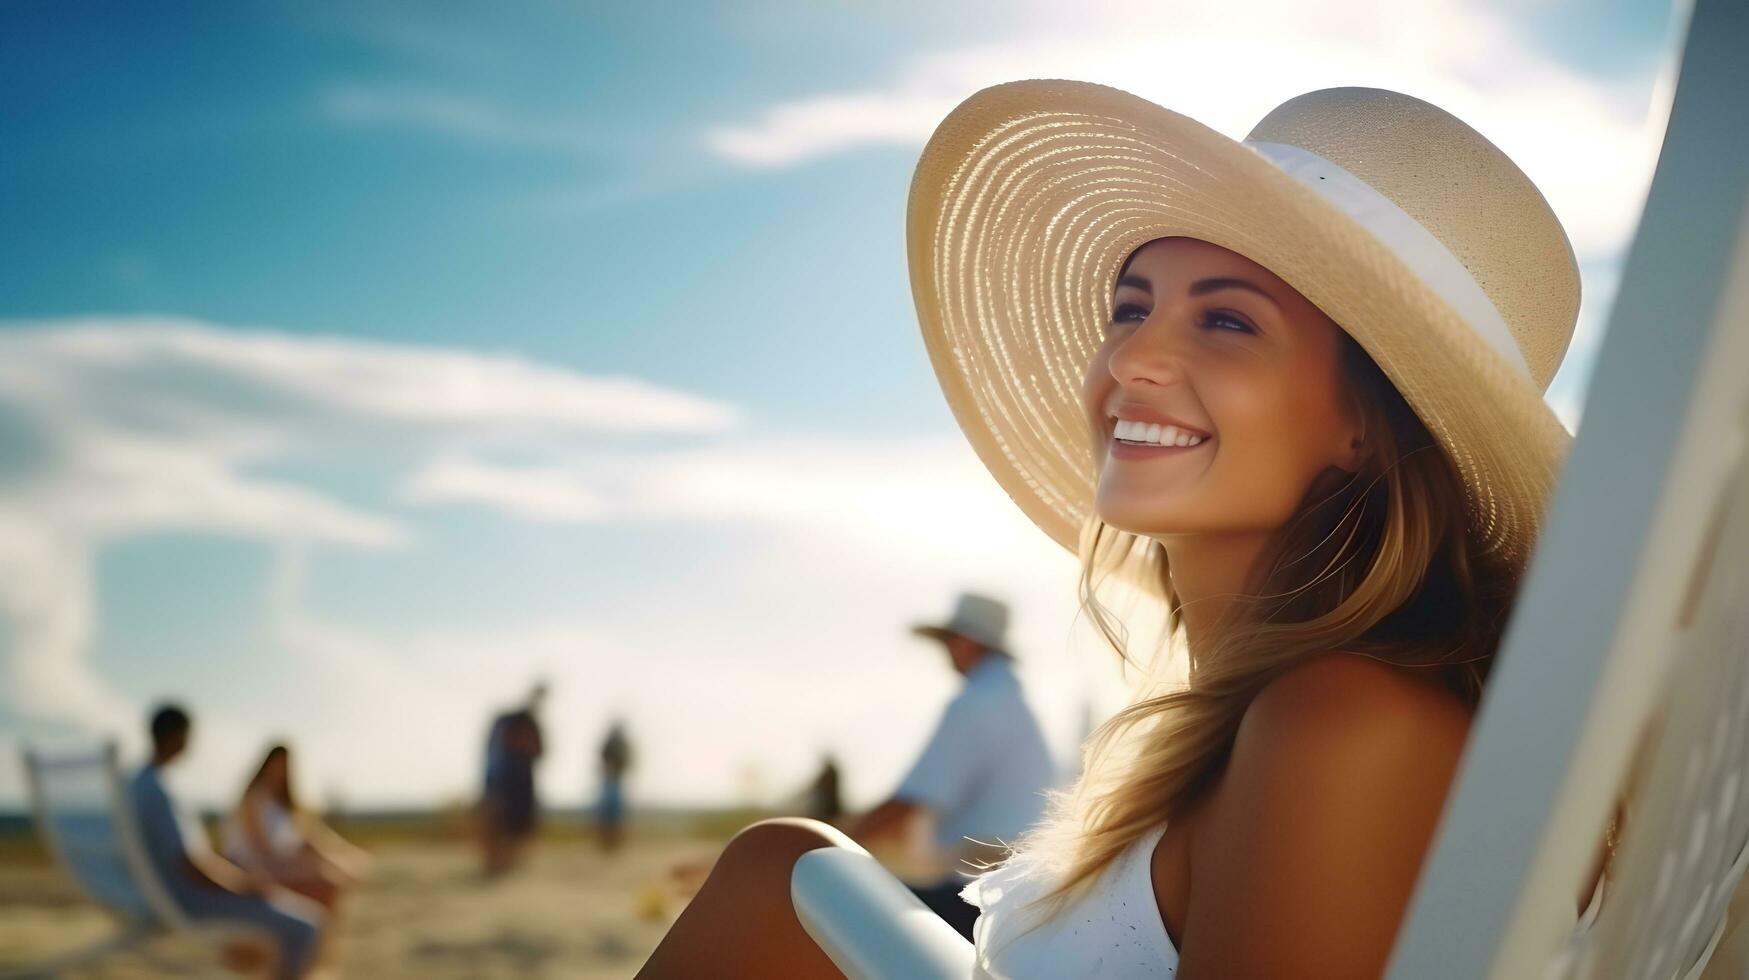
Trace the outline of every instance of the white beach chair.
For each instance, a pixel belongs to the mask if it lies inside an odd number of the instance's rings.
[[[179,932],[216,946],[236,942],[266,943],[272,949],[273,936],[243,924],[196,922],[181,912],[149,861],[120,771],[116,746],[112,743],[76,752],[53,753],[25,750],[24,761],[36,823],[48,851],[91,901],[117,918],[118,931],[100,942],[8,975],[19,977],[52,977],[109,955],[137,948],[153,939]]]
[[[1720,946],[1735,923],[1727,913],[1743,875],[1749,834],[1749,392],[1749,5],[1739,0],[1701,0],[1693,6],[1663,149],[1592,382],[1581,431],[1562,478],[1448,808],[1393,960],[1392,978],[1688,977],[1749,975],[1741,935]],[[1574,899],[1617,800],[1625,792],[1629,803],[1613,876],[1591,928],[1572,938]]]
[[[1565,980],[1569,978],[1749,978],[1749,889],[1740,887],[1749,855],[1749,406],[1749,13],[1746,0],[1696,0],[1663,149],[1587,399],[1584,424],[1562,477],[1436,840],[1390,964],[1392,980]],[[918,920],[899,886],[860,855],[813,852],[797,864],[791,892],[804,927],[850,977],[970,976],[970,947],[948,927]],[[1575,930],[1575,899],[1618,799],[1629,803],[1610,880],[1587,928]]]

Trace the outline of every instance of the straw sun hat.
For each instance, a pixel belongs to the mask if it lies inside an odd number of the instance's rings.
[[[949,404],[983,462],[1032,520],[1072,550],[1093,503],[1097,468],[1079,395],[1085,370],[1101,343],[1118,268],[1134,249],[1156,238],[1178,236],[1200,239],[1243,255],[1281,277],[1345,329],[1377,362],[1453,460],[1467,486],[1473,528],[1485,552],[1517,565],[1527,556],[1571,437],[1542,397],[1571,340],[1581,286],[1574,254],[1559,222],[1536,187],[1498,148],[1448,112],[1409,96],[1377,89],[1339,88],[1302,94],[1273,109],[1241,143],[1127,92],[1085,82],[1027,79],[974,93],[941,123],[921,155],[910,190],[907,229],[910,277],[926,346]]]

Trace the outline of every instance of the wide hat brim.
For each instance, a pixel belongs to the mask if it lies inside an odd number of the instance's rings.
[[[1000,637],[977,635],[974,631],[955,627],[951,624],[940,625],[932,624],[920,624],[912,627],[911,632],[915,635],[944,643],[955,637],[961,637],[993,649],[1000,649],[1005,645]]]
[[[1467,487],[1472,529],[1482,554],[1518,568],[1527,558],[1572,439],[1530,375],[1490,345],[1400,258],[1365,228],[1256,151],[1180,114],[1120,90],[1073,80],[1026,80],[990,87],[966,100],[939,126],[922,153],[911,185],[907,218],[909,271],[923,337],[946,399],[978,455],[1021,509],[1060,544],[1074,551],[1092,507],[1097,474],[1092,435],[1079,402],[1084,373],[1101,342],[1116,274],[1133,249],[1158,237],[1191,237],[1232,250],[1267,268],[1325,312],[1371,355],[1449,455]]]
[[[915,635],[944,642],[953,637],[966,635],[944,625],[920,624],[912,627],[911,632]]]

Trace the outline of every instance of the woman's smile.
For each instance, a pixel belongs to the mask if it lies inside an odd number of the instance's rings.
[[[1126,460],[1152,459],[1178,456],[1196,452],[1213,441],[1213,437],[1193,436],[1174,427],[1117,421],[1113,436],[1109,442],[1109,453],[1112,458]]]

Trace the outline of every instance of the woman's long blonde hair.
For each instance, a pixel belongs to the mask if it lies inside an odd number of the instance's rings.
[[[1094,877],[1131,843],[1181,812],[1223,769],[1247,705],[1269,681],[1298,664],[1337,650],[1435,672],[1440,682],[1473,705],[1481,692],[1514,596],[1520,569],[1501,566],[1474,550],[1463,484],[1449,458],[1378,366],[1350,336],[1341,333],[1340,373],[1365,422],[1360,472],[1327,471],[1316,480],[1293,517],[1270,541],[1248,576],[1251,585],[1189,652],[1190,683],[1145,696],[1096,729],[1083,746],[1083,774],[1069,790],[1054,795],[1047,819],[1018,843],[1016,856],[1045,861],[1056,874],[1044,900],[1059,903]],[[1094,517],[1083,536],[1080,590],[1083,610],[1125,663],[1141,665],[1128,653],[1125,628],[1100,598],[1102,584],[1120,571],[1165,601],[1167,638],[1179,635],[1184,610],[1171,582],[1164,546],[1146,537],[1116,530]]]

